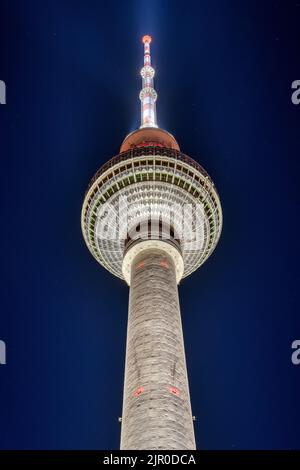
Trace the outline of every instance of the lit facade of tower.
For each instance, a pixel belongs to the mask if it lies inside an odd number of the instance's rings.
[[[219,198],[213,182],[204,169],[195,161],[181,152],[175,137],[157,126],[156,109],[157,96],[154,86],[154,70],[151,65],[150,36],[144,36],[144,65],[141,71],[142,80],[141,101],[141,127],[126,137],[121,146],[120,153],[101,167],[92,179],[85,196],[82,212],[82,230],[86,244],[97,261],[112,273],[126,281],[130,288],[121,438],[121,449],[165,449],[169,450],[186,449],[195,449],[195,443],[177,285],[180,281],[201,266],[214,250],[220,236],[222,224],[222,212]]]

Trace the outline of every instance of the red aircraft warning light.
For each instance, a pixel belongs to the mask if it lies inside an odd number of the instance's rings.
[[[146,262],[142,261],[140,262],[136,265],[136,269],[144,268],[145,267],[145,263]]]
[[[160,263],[160,267],[161,266],[168,269],[169,268],[169,264],[167,260],[163,259]]]
[[[145,43],[149,43],[150,44],[152,40],[152,37],[149,35],[144,35],[142,39],[142,41],[145,45]]]
[[[144,391],[144,387],[139,387],[134,393],[133,395],[136,397],[137,397],[143,393]]]

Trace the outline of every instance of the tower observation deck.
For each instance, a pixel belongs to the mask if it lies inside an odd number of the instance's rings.
[[[88,248],[97,261],[113,274],[124,280],[130,287],[121,440],[121,449],[171,450],[186,449],[195,449],[195,442],[178,293],[178,285],[180,281],[201,266],[213,251],[220,237],[222,225],[222,213],[219,196],[212,180],[204,169],[194,160],[181,152],[175,137],[157,126],[156,107],[157,96],[154,86],[154,70],[151,64],[150,44],[151,36],[143,36],[144,52],[144,64],[141,70],[142,81],[141,100],[141,127],[128,135],[122,143],[119,154],[103,165],[92,178],[84,198],[81,221],[83,235]]]

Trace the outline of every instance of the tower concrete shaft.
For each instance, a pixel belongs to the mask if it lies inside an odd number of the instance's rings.
[[[121,440],[121,449],[168,449],[195,449],[195,442],[188,383],[180,310],[177,286],[175,264],[167,249],[147,248],[133,257],[131,268],[131,274],[126,359]],[[164,242],[160,242],[161,247],[168,245]]]

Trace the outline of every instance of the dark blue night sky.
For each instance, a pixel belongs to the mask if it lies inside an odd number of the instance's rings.
[[[156,1],[46,0],[0,1],[0,79],[7,83],[7,104],[0,107],[1,151],[1,275],[0,338],[7,343],[7,364],[0,366],[0,447],[6,449],[118,449],[119,443],[127,315],[128,287],[97,264],[83,242],[80,225],[80,212],[86,186],[96,170],[118,151],[125,134],[139,126],[140,106],[138,98],[142,60],[141,35],[153,35],[152,52],[157,81],[159,125],[175,135],[183,151],[196,159],[212,175],[220,194],[225,219],[220,244],[205,265],[179,286],[193,410],[198,449],[300,449],[300,367],[291,363],[291,342],[300,338],[299,297],[299,241],[300,107],[291,103],[291,83],[299,77],[300,1]]]

